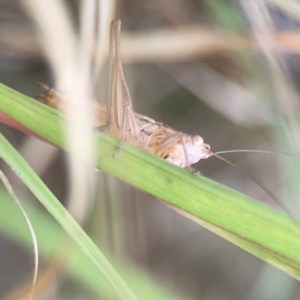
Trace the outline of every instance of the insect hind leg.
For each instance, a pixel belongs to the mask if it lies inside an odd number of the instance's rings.
[[[126,139],[127,131],[127,125],[129,121],[130,116],[129,112],[130,108],[131,107],[127,105],[124,107],[122,121],[122,127],[121,125],[122,131],[122,135],[121,139],[119,143],[114,150],[113,155],[112,154],[113,158],[117,152],[118,153],[123,145]]]

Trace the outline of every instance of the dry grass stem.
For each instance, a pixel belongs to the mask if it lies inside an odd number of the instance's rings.
[[[38,246],[36,236],[32,225],[29,218],[20,202],[16,196],[11,185],[9,181],[3,172],[0,169],[0,178],[12,198],[19,208],[25,220],[30,233],[33,247],[34,259],[34,270],[33,275],[30,292],[28,296],[30,300],[33,298],[36,283],[38,270]]]

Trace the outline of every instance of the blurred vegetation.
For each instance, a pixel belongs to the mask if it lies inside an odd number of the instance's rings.
[[[293,98],[282,92],[282,81],[274,81],[274,70],[269,64],[266,54],[255,41],[256,31],[265,29],[259,19],[253,20],[257,14],[240,1],[228,1],[160,0],[150,1],[127,0],[117,2],[112,14],[122,19],[122,47],[125,72],[136,111],[184,132],[200,134],[215,152],[232,149],[262,149],[296,152],[298,148],[291,127],[297,132],[297,118],[291,115],[291,125],[287,121],[288,116],[281,108],[278,98],[283,98],[283,106],[291,107],[288,100],[298,99],[299,83],[299,25],[296,6],[291,13],[289,0],[279,6],[274,0],[261,1],[273,22],[273,37],[276,43],[268,48],[271,54],[275,51],[288,83],[287,90],[293,93]],[[298,299],[300,286],[297,281],[171,210],[149,195],[103,173],[97,173],[94,186],[90,185],[90,202],[84,203],[86,212],[83,224],[92,238],[116,260],[127,261],[142,268],[165,287],[187,299],[291,299]],[[58,86],[57,73],[45,52],[39,34],[41,30],[34,23],[31,16],[18,1],[0,0],[0,31],[0,82],[32,97],[40,93],[34,82],[42,82],[52,86]],[[225,157],[238,164],[275,195],[283,201],[283,205],[298,219],[297,160],[260,154],[234,153]],[[1,124],[1,131],[33,167],[45,183],[65,205],[69,203],[71,180],[68,176],[68,155],[52,147]],[[4,231],[0,236],[1,257],[0,262],[0,293],[2,299],[18,299],[9,296],[19,290],[22,282],[31,277],[32,255]],[[199,162],[196,167],[203,175],[272,206],[279,208],[254,182],[228,165],[214,158]],[[50,290],[63,299],[81,297],[93,299],[90,293],[66,276],[56,285],[51,278],[40,297],[44,299],[51,296]],[[83,1],[63,1],[67,6],[72,25],[79,32]],[[92,83],[96,98],[105,99],[108,69],[104,66]],[[5,165],[1,163],[1,168],[7,175],[20,198],[29,199],[37,206],[34,198]],[[100,19],[111,13],[102,1],[101,12],[95,11],[95,15]],[[57,23],[59,17],[55,12],[47,11]],[[297,112],[298,101],[294,101],[291,111]],[[48,266],[46,258],[41,264]]]

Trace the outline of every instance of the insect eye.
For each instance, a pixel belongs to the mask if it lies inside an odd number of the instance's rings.
[[[192,139],[193,143],[197,146],[204,144],[203,143],[203,138],[197,135],[195,136],[193,136]]]

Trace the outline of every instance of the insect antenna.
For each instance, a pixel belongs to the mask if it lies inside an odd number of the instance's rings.
[[[293,217],[293,218],[290,217],[291,221],[296,225],[300,232],[300,226],[296,220],[296,216],[285,207],[283,205],[279,199],[277,198],[267,189],[254,177],[244,170],[244,169],[228,160],[219,155],[220,153],[241,152],[251,152],[253,151],[251,150],[231,150],[229,151],[220,151],[215,153],[211,152],[212,155],[225,162],[244,174],[259,186],[281,209],[281,210],[285,212],[289,215]],[[299,157],[295,154],[286,153],[282,152],[258,150],[254,150],[253,152],[262,153],[282,154],[285,155]]]
[[[213,153],[216,155],[222,154],[235,153],[259,153],[266,154],[281,155],[293,157],[300,158],[299,155],[291,153],[277,151],[263,150],[256,150],[244,149],[241,149],[237,150],[232,150],[220,151]]]

